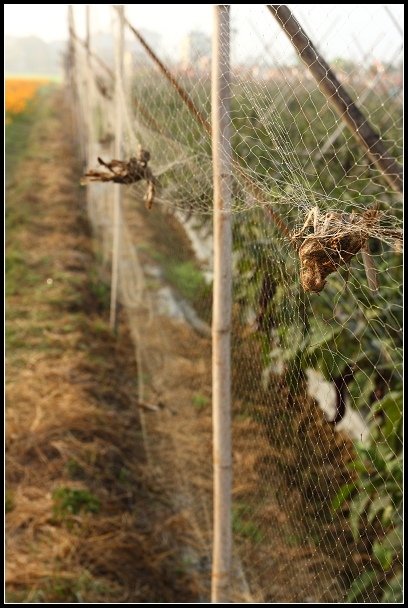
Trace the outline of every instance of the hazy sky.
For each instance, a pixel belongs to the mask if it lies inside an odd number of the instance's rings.
[[[291,8],[307,32],[328,58],[341,56],[359,60],[369,50],[371,58],[391,60],[402,46],[402,36],[386,10],[390,11],[401,28],[403,27],[403,4],[372,5],[368,4],[329,4],[323,5],[309,4],[297,5],[292,3]],[[136,26],[158,32],[162,37],[162,48],[166,49],[168,55],[179,52],[181,39],[191,30],[200,30],[210,34],[212,21],[212,4],[184,5],[150,5],[130,4],[125,6],[127,16]],[[263,5],[232,5],[231,18],[234,31],[233,50],[236,59],[267,54],[284,59],[294,52]],[[5,34],[15,36],[37,35],[47,41],[67,38],[66,18],[68,5],[22,4],[5,4]],[[92,25],[94,31],[110,30],[112,21],[111,5],[91,5]],[[75,16],[79,34],[83,33],[85,5],[75,4]]]

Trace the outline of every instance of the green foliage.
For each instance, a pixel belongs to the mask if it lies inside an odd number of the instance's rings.
[[[87,490],[79,490],[66,487],[62,487],[55,490],[52,496],[54,503],[54,515],[59,518],[63,518],[69,515],[78,515],[81,511],[89,513],[98,513],[100,509],[100,500]]]
[[[195,408],[200,411],[204,409],[210,402],[210,399],[204,395],[199,394],[195,394],[192,398],[192,403]]]
[[[402,390],[396,390],[388,393],[380,400],[375,403],[373,407],[373,414],[382,414],[384,418],[384,421],[381,427],[381,436],[387,443],[390,449],[394,453],[398,453],[402,447],[402,430],[403,420],[402,416],[403,412],[402,410],[403,398]]]
[[[380,291],[375,297],[367,288],[365,275],[361,265],[354,268],[346,289],[338,274],[330,277],[322,294],[303,294],[298,281],[298,270],[289,254],[283,250],[270,252],[273,242],[264,242],[258,218],[254,217],[254,223],[235,223],[234,232],[239,249],[236,255],[235,291],[243,306],[251,302],[255,310],[260,310],[262,282],[266,272],[274,278],[274,293],[267,305],[264,327],[258,327],[258,338],[264,349],[265,362],[284,365],[287,386],[302,391],[302,373],[309,366],[323,373],[328,380],[333,380],[343,374],[348,365],[353,364],[356,371],[348,387],[352,406],[365,412],[370,408],[370,419],[380,420],[369,447],[356,445],[356,456],[352,465],[355,482],[345,484],[331,500],[334,512],[345,506],[349,507],[349,524],[356,541],[368,533],[376,537],[370,548],[372,569],[367,569],[350,587],[348,601],[356,601],[362,597],[390,598],[392,588],[395,599],[402,594],[398,584],[400,577],[402,523],[400,516],[402,508],[402,355],[401,256],[381,244],[381,255],[375,259],[380,273]],[[381,390],[384,396],[376,400],[376,390]]]
[[[39,283],[41,276],[31,268],[26,256],[14,249],[9,245],[6,251],[6,262],[5,260],[7,277],[6,284],[6,296],[15,295],[19,293],[23,293],[28,290],[31,289]]]
[[[82,466],[78,463],[78,461],[73,458],[71,458],[67,461],[66,466],[67,472],[70,478],[74,480],[83,479],[84,477],[84,470]]]
[[[372,593],[384,601],[396,601],[401,596],[400,553],[402,494],[402,255],[374,238],[370,244],[379,279],[379,293],[370,292],[360,256],[353,259],[348,270],[342,269],[329,276],[324,290],[319,294],[305,294],[300,284],[298,256],[272,223],[267,225],[262,210],[252,209],[234,216],[233,232],[234,252],[234,300],[239,302],[243,311],[254,311],[257,317],[255,337],[262,345],[264,366],[283,370],[287,387],[301,395],[304,390],[304,371],[309,367],[319,370],[329,381],[341,377],[348,366],[353,366],[354,374],[347,387],[351,405],[370,421],[379,423],[369,446],[356,445],[356,452],[352,467],[354,480],[345,484],[331,500],[332,511],[348,513],[350,527],[356,540],[368,535],[370,540],[362,551],[370,551],[373,567],[352,583],[348,600],[355,601]],[[332,162],[323,157],[317,162],[309,152],[335,127],[335,118],[318,91],[308,91],[280,107],[273,117],[280,122],[277,137],[267,127],[257,108],[268,107],[270,99],[279,99],[279,91],[273,91],[273,85],[251,83],[248,91],[236,90],[233,97],[233,123],[238,133],[233,143],[238,158],[243,158],[252,175],[271,194],[267,199],[278,213],[282,210],[287,224],[292,227],[303,221],[297,206],[293,167],[287,166],[280,150],[294,149],[304,170],[299,177],[305,200],[301,204],[319,204],[320,210],[331,209],[333,203],[348,212],[370,206],[376,200],[390,202],[393,214],[399,217],[403,209],[397,199],[385,192],[377,181],[374,170],[368,171],[359,161],[363,154],[358,145],[344,132],[333,145]],[[393,105],[389,141],[400,142],[401,111]],[[374,124],[385,122],[384,108],[374,97],[366,101]],[[273,286],[268,298],[262,296],[266,277]],[[400,143],[394,143],[392,153],[401,157]],[[281,201],[294,204],[279,207]],[[256,107],[250,100],[257,97]]]
[[[355,474],[355,482],[342,487],[331,504],[334,510],[348,503],[350,528],[356,541],[370,526],[376,537],[371,548],[373,568],[364,572],[362,576],[354,581],[349,591],[348,601],[356,601],[369,591],[375,592],[375,597],[380,597],[382,602],[396,602],[402,599],[402,514],[403,506],[402,485],[403,481],[402,450],[402,391],[391,391],[381,400],[374,404],[373,410],[376,414],[381,411],[384,418],[383,424],[378,427],[373,435],[372,445],[355,444],[356,455],[350,466]]]
[[[199,293],[201,293],[207,288],[202,274],[193,262],[186,262],[176,263],[168,265],[166,272],[166,278],[177,288],[181,295],[182,295],[190,301],[195,299]]]
[[[350,528],[356,540],[360,538],[361,530],[367,530],[370,525],[377,537],[372,546],[372,559],[373,569],[369,569],[358,579],[353,582],[348,595],[348,601],[354,601],[369,589],[380,588],[375,593],[384,601],[397,601],[403,592],[397,582],[401,580],[402,554],[402,480],[402,453],[397,453],[384,441],[385,435],[390,439],[389,430],[379,427],[377,435],[377,442],[368,447],[356,444],[356,456],[351,466],[357,474],[355,483],[343,486],[333,502],[333,508],[337,508],[343,504],[354,494],[348,503]],[[399,424],[394,427],[395,434],[399,434]],[[395,400],[388,400],[394,409]],[[389,600],[391,592],[393,588],[394,598]],[[386,406],[388,401],[383,400]],[[400,402],[402,406],[402,394]]]
[[[354,580],[350,588],[349,592],[347,596],[347,602],[354,602],[358,600],[364,592],[365,592],[374,586],[377,581],[377,574],[374,570],[370,570],[364,572],[358,577]]]
[[[402,570],[397,574],[388,582],[383,594],[382,599],[382,603],[403,603],[403,574]]]
[[[57,573],[52,577],[48,577],[41,580],[41,585],[37,588],[30,589],[29,593],[23,589],[17,592],[7,593],[6,597],[7,603],[84,603],[85,597],[89,594],[95,593],[109,597],[111,589],[103,582],[93,577],[91,573],[84,569],[78,578],[74,580],[71,576],[65,577],[63,573]]]
[[[95,308],[102,312],[109,310],[110,302],[110,286],[105,282],[101,278],[96,271],[90,271],[88,278],[88,288],[94,299]]]
[[[251,540],[256,543],[261,542],[263,537],[262,531],[259,527],[253,520],[249,519],[248,512],[248,506],[242,503],[233,506],[232,512],[232,527],[233,531],[243,537]]]
[[[15,506],[15,502],[14,495],[11,491],[7,490],[6,489],[5,498],[5,512],[7,513],[11,512],[14,508]]]
[[[351,493],[355,490],[356,486],[355,483],[348,483],[343,485],[335,496],[333,500],[331,505],[333,510],[334,511],[338,510],[344,503]]]
[[[118,482],[124,485],[129,485],[131,480],[131,472],[125,467],[121,467],[118,474]]]

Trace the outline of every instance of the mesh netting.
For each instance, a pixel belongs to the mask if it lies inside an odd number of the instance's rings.
[[[402,199],[344,121],[296,53],[292,41],[265,6],[234,6],[232,47],[233,245],[233,289],[232,359],[233,433],[233,517],[234,567],[230,599],[248,601],[400,601],[402,596]],[[114,78],[114,61],[105,65],[92,54],[76,37],[73,70],[80,130],[86,149],[86,170],[102,171],[115,182],[120,168],[100,166],[114,159],[115,115],[121,113],[123,124],[123,162],[135,159],[140,176],[124,186],[120,219],[119,302],[127,314],[134,339],[139,372],[139,401],[145,405],[142,423],[152,472],[173,490],[175,519],[184,521],[185,565],[202,584],[203,598],[208,593],[211,549],[211,365],[212,199],[210,39],[195,31],[181,41],[181,57],[162,58],[162,66],[136,39],[130,20],[126,25],[126,47],[123,78]],[[402,39],[398,24],[398,5],[291,5],[291,10],[396,161],[402,158]],[[101,275],[109,276],[113,233],[111,184],[88,184],[88,208],[101,258]],[[145,204],[148,181],[140,166],[151,171],[155,185],[149,211]]]

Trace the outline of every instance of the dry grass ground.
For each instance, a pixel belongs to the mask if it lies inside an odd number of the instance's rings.
[[[137,372],[134,361],[134,350],[123,318],[119,328],[120,339],[114,339],[106,324],[109,293],[97,274],[91,239],[78,183],[80,172],[71,138],[69,114],[64,113],[63,93],[55,90],[30,107],[23,128],[13,134],[22,141],[12,143],[13,155],[8,167],[7,210],[7,428],[6,432],[7,602],[155,602],[194,601],[196,595],[191,576],[186,572],[174,541],[174,513],[166,493],[152,482],[146,469],[137,398]]]

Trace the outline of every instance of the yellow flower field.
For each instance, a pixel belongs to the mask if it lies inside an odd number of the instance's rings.
[[[6,85],[5,89],[6,95],[6,112],[10,115],[17,114],[23,111],[28,103],[34,96],[40,87],[49,82],[49,80],[45,78],[38,78],[34,79],[24,78],[6,78]]]

